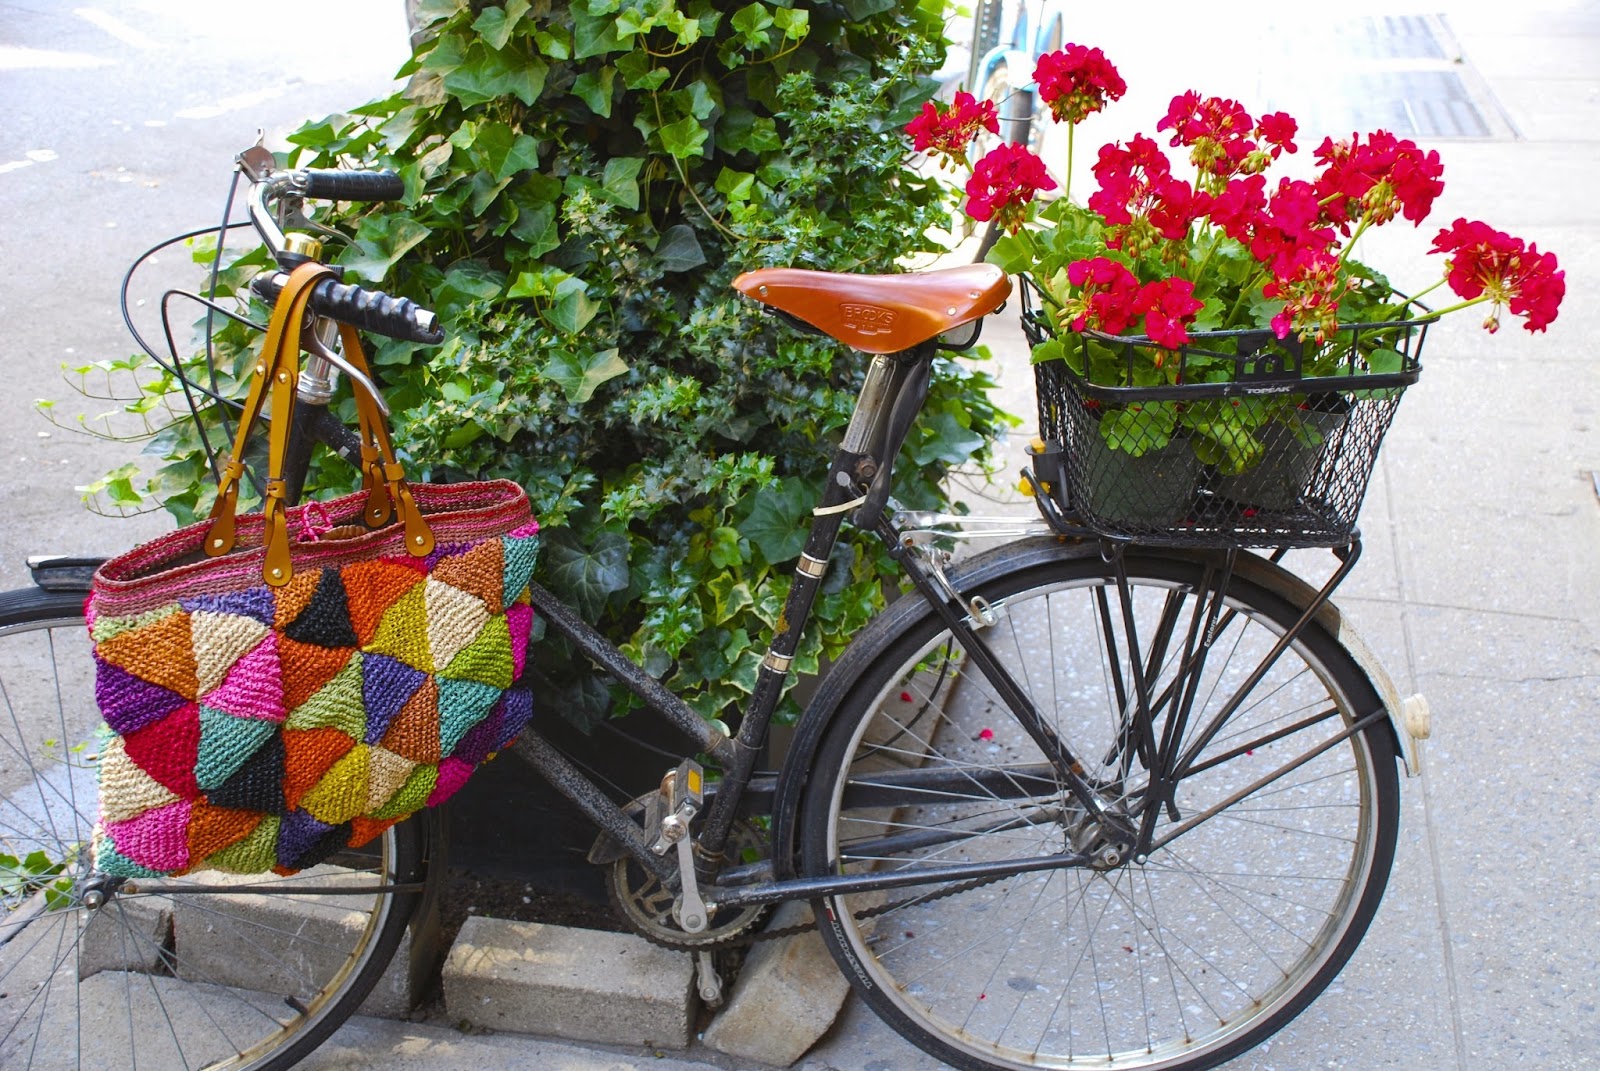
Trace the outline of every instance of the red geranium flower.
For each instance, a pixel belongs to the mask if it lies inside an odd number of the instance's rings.
[[[1204,303],[1193,296],[1194,283],[1174,277],[1146,284],[1140,291],[1136,302],[1145,312],[1145,333],[1156,344],[1167,349],[1175,349],[1190,342],[1186,327],[1193,322]],[[1163,364],[1159,354],[1154,362],[1158,368]]]
[[[1087,206],[1113,225],[1132,222],[1130,208],[1143,203],[1159,183],[1171,177],[1171,165],[1156,143],[1141,135],[1135,135],[1125,148],[1119,143],[1107,144],[1100,149],[1098,159],[1092,170],[1099,184],[1099,190],[1090,196]]]
[[[994,219],[1012,234],[1020,230],[1026,219],[1026,206],[1038,192],[1056,188],[1056,183],[1049,176],[1041,159],[1022,145],[1001,144],[978,162],[966,186],[967,199],[966,212],[974,219],[981,222]]]
[[[1267,206],[1264,175],[1256,174],[1232,180],[1211,202],[1209,217],[1228,237],[1249,245],[1254,228]]]
[[[1261,116],[1256,129],[1257,136],[1272,145],[1271,155],[1275,160],[1283,150],[1293,154],[1298,148],[1293,141],[1298,129],[1297,121],[1282,111]]]
[[[1358,134],[1343,143],[1325,139],[1314,155],[1325,167],[1315,182],[1328,220],[1347,229],[1348,222],[1365,216],[1373,223],[1387,223],[1399,213],[1418,226],[1431,210],[1433,200],[1443,191],[1442,164],[1436,151],[1423,152],[1413,141],[1398,139],[1388,131],[1378,130],[1369,135],[1364,143]]]
[[[1114,334],[1123,334],[1142,310],[1139,304],[1140,287],[1137,279],[1124,264],[1106,257],[1071,262],[1067,270],[1069,285],[1082,291],[1078,298],[1065,305],[1067,312],[1075,314],[1070,324],[1073,330],[1080,331],[1091,328]]]
[[[1173,129],[1172,146],[1191,147],[1190,160],[1203,175],[1223,180],[1241,171],[1249,173],[1261,171],[1271,159],[1264,153],[1258,153],[1256,141],[1250,140],[1255,128],[1254,120],[1236,101],[1215,97],[1201,98],[1197,92],[1190,91],[1172,99],[1167,115],[1156,125],[1158,130]]]
[[[1288,265],[1296,254],[1307,251],[1324,252],[1331,248],[1336,238],[1334,230],[1323,223],[1317,187],[1303,181],[1283,179],[1269,201],[1266,210],[1260,213],[1250,227],[1249,247],[1254,257],[1271,268],[1275,275],[1289,275],[1292,269]]]
[[[1278,338],[1286,338],[1291,330],[1297,329],[1301,338],[1314,337],[1319,344],[1336,332],[1339,301],[1350,282],[1339,278],[1339,259],[1326,248],[1306,247],[1289,252],[1278,258],[1273,267],[1274,278],[1263,287],[1263,297],[1284,299],[1285,306],[1270,322]]]
[[[1481,222],[1458,218],[1451,227],[1440,231],[1430,251],[1448,254],[1447,279],[1452,290],[1468,301],[1487,295],[1492,303],[1490,314],[1483,323],[1491,333],[1498,330],[1500,309],[1507,306],[1513,315],[1524,317],[1524,327],[1531,332],[1544,330],[1556,317],[1565,292],[1564,271],[1559,270],[1555,254],[1538,252],[1537,248]]]
[[[921,113],[907,125],[906,132],[913,137],[915,150],[921,152],[930,151],[945,157],[954,165],[962,162],[971,138],[982,128],[997,134],[999,129],[994,101],[978,101],[969,93],[961,91],[956,93],[953,104],[944,109],[932,101],[924,103]]]
[[[1104,107],[1107,101],[1120,99],[1126,91],[1126,83],[1100,49],[1068,43],[1062,50],[1041,55],[1034,72],[1039,98],[1050,107],[1054,120],[1076,123]]]

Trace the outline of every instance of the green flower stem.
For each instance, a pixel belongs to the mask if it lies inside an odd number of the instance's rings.
[[[1215,253],[1225,236],[1219,233],[1214,233],[1212,240],[1198,268],[1193,274],[1192,279],[1197,285],[1206,277],[1206,271]]]
[[[1364,214],[1355,232],[1345,244],[1338,259],[1338,266],[1342,269],[1356,245],[1367,229],[1372,226],[1370,214]]]
[[[1476,298],[1464,301],[1432,312],[1431,316],[1441,318],[1450,314],[1491,300],[1490,295],[1486,293]]]
[[[1234,325],[1235,318],[1240,311],[1246,298],[1256,291],[1270,272],[1270,268],[1262,267],[1240,290],[1238,297],[1221,325],[1225,329]]]
[[[1395,314],[1404,315],[1413,304],[1423,297],[1442,286],[1448,281],[1446,276],[1441,278],[1423,290],[1409,296],[1404,302],[1385,308],[1385,316]]]
[[[1062,197],[1070,203],[1070,190],[1073,172],[1074,146],[1074,135],[1076,126],[1076,122],[1069,122],[1067,130],[1067,151],[1065,180]]]

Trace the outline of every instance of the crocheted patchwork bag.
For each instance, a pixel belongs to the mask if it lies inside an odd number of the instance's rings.
[[[401,528],[295,545],[293,580],[279,588],[261,582],[261,549],[221,558],[193,560],[209,526],[196,524],[102,565],[87,607],[94,650],[97,700],[111,736],[102,750],[98,870],[120,876],[174,875],[201,869],[289,873],[311,866],[345,845],[359,846],[420,807],[437,805],[459,790],[479,764],[512,741],[532,715],[532,697],[521,679],[533,616],[527,593],[539,531],[521,487],[504,482],[411,487],[438,540],[425,559],[405,554]],[[358,519],[367,499],[360,494],[288,511],[291,531],[311,508],[340,524]],[[242,538],[260,518],[242,517]]]
[[[314,865],[345,845],[360,846],[415,810],[449,799],[481,763],[512,740],[532,716],[532,696],[520,685],[533,618],[528,591],[539,531],[523,488],[508,480],[436,486],[406,483],[375,397],[357,390],[364,488],[338,500],[289,508],[283,474],[295,401],[301,331],[312,286],[335,273],[318,263],[297,266],[277,301],[210,518],[108,561],[96,573],[87,609],[97,671],[95,692],[109,735],[101,754],[96,867],[107,874],[133,877],[180,874],[201,869],[288,874]],[[269,461],[262,513],[235,515],[247,436],[270,396]],[[358,337],[342,328],[345,358],[371,382]]]

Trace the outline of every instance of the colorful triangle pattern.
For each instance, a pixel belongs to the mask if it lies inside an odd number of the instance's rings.
[[[533,700],[522,679],[534,622],[527,590],[537,551],[537,525],[528,525],[500,538],[441,545],[424,560],[402,556],[298,572],[288,585],[190,596],[144,613],[110,618],[90,610],[97,701],[111,733],[100,756],[101,814],[94,849],[98,868],[111,875],[151,877],[206,869],[237,873],[291,873],[313,865],[345,846],[365,843],[419,808],[439,804],[459,791],[477,767],[514,738],[533,716]]]

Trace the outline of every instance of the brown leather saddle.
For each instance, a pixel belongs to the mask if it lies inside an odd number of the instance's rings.
[[[995,265],[976,264],[923,272],[888,275],[868,275],[787,268],[763,268],[740,275],[732,284],[742,293],[799,320],[856,349],[877,355],[904,351],[999,309],[1011,292],[1010,278]]]

